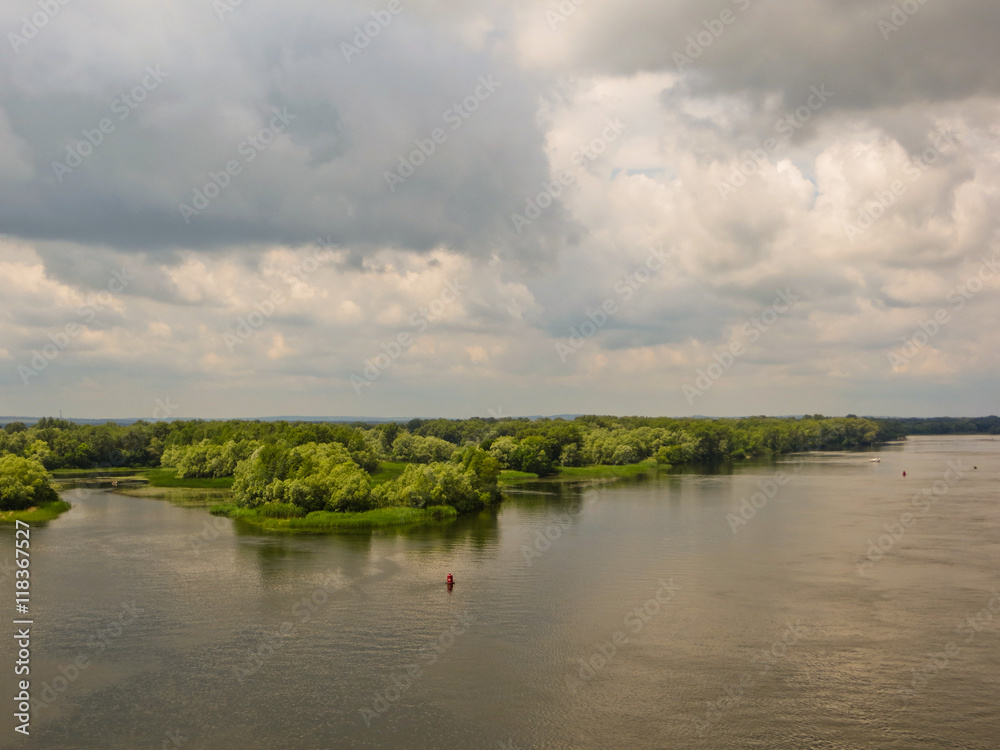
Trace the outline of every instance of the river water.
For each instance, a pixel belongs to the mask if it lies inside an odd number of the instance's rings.
[[[433,748],[900,748],[1000,748],[1000,440],[987,437],[922,437],[882,449],[880,464],[857,452],[812,454],[752,465],[678,473],[585,488],[550,483],[521,488],[497,512],[440,527],[370,534],[295,536],[262,533],[199,509],[96,491],[68,491],[74,509],[44,528],[33,529],[31,542],[32,692],[38,703],[28,739],[14,733],[11,711],[5,711],[0,747],[62,749]],[[4,695],[14,695],[12,637],[0,649]],[[2,529],[2,559],[13,560],[13,530]],[[13,599],[13,576],[6,574],[2,590]],[[450,592],[443,582],[450,571],[457,581]]]

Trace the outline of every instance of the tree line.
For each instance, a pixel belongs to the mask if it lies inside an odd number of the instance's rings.
[[[546,475],[559,466],[626,464],[653,458],[662,463],[678,464],[732,460],[815,449],[832,450],[851,449],[905,436],[910,421],[812,415],[799,418],[681,419],[668,418],[585,416],[574,419],[476,418],[462,420],[416,419],[404,424],[333,423],[187,420],[170,422],[137,422],[131,425],[79,425],[67,420],[44,418],[31,427],[15,421],[0,429],[0,455],[11,454],[39,461],[48,469],[173,466],[190,465],[191,476],[229,476],[257,445],[278,444],[294,447],[309,443],[342,445],[362,468],[371,473],[380,459],[422,463],[449,460],[456,450],[473,444],[489,452],[506,467]]]
[[[194,420],[82,426],[67,420],[44,418],[32,426],[13,421],[0,430],[0,454],[6,474],[26,477],[19,483],[5,480],[0,491],[0,507],[9,502],[26,503],[30,486],[38,486],[38,471],[108,467],[172,467],[179,477],[233,477],[237,502],[248,507],[271,506],[309,510],[359,510],[396,505],[450,504],[468,511],[498,499],[497,478],[504,469],[550,477],[562,467],[647,463],[659,466],[722,462],[811,450],[852,450],[915,434],[1000,432],[1000,419],[886,419],[813,415],[796,418],[758,417],[719,419],[583,416],[571,420],[513,418],[415,419],[405,423],[364,424]],[[372,479],[384,461],[407,464],[389,480]]]

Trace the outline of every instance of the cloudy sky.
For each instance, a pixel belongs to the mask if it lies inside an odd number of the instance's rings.
[[[1000,386],[1000,129],[1000,6],[992,0],[882,2],[853,0],[476,0],[331,1],[311,0],[6,0],[0,17],[0,414],[90,417],[238,417],[280,415],[449,416],[591,413],[666,415],[826,414],[965,415],[996,413]]]

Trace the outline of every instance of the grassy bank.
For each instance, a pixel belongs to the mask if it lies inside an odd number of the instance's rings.
[[[175,468],[150,468],[127,469],[57,470],[52,472],[58,485],[63,488],[94,488],[109,489],[117,494],[148,499],[167,500],[174,504],[182,506],[204,506],[231,500],[233,477],[215,478],[177,478]],[[109,487],[111,479],[117,480],[119,486]]]
[[[408,464],[404,462],[388,461],[381,461],[376,471],[371,474],[371,482],[373,486],[387,482],[397,478],[404,472]]]
[[[76,478],[109,477],[114,477],[119,478],[125,476],[133,476],[143,469],[127,468],[94,468],[90,469],[68,468],[63,468],[59,469],[52,469],[48,471],[56,479],[60,480]]]
[[[454,520],[459,513],[451,506],[436,506],[424,509],[401,507],[386,508],[356,513],[317,511],[298,517],[276,517],[272,508],[269,512],[258,509],[243,508],[228,503],[214,506],[209,510],[213,514],[243,521],[267,530],[306,531],[338,531],[367,530],[391,527],[440,523]]]
[[[582,482],[604,480],[611,480],[636,476],[661,469],[668,469],[670,465],[658,465],[652,462],[641,462],[636,464],[622,465],[596,465],[580,467],[560,467],[555,475],[540,478],[537,474],[511,470],[502,471],[498,481],[502,485],[512,485],[520,483],[537,481],[552,482],[566,481],[571,482]]]
[[[501,471],[498,480],[498,484],[502,486],[505,485],[516,484],[522,482],[530,482],[539,480],[538,474],[507,469]]]
[[[175,468],[153,468],[136,470],[136,474],[147,479],[151,487],[168,488],[205,489],[226,490],[231,489],[234,479],[233,477],[208,478],[177,478]]]
[[[82,483],[110,479],[122,480],[133,479],[146,481],[150,487],[167,488],[229,490],[234,482],[234,477],[208,478],[178,478],[176,468],[152,467],[106,469],[105,468],[87,469],[57,469],[50,472],[55,480],[64,483],[71,483],[76,479]]]
[[[631,477],[657,470],[661,468],[666,469],[669,465],[658,465],[652,462],[641,462],[636,464],[620,465],[602,465],[578,467],[561,467],[557,476],[551,478],[559,480],[581,481],[597,479],[607,479]]]
[[[29,523],[37,523],[51,521],[72,507],[70,503],[63,501],[56,501],[51,503],[19,511],[8,511],[0,512],[0,523],[13,524],[18,520]]]
[[[156,487],[148,485],[126,487],[119,487],[111,491],[117,494],[133,497],[157,500],[165,500],[175,505],[185,507],[205,507],[222,502],[230,502],[233,496],[231,490],[204,488],[167,487]]]

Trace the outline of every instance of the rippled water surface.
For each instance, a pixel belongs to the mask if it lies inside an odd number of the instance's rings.
[[[682,473],[585,489],[541,483],[507,500],[499,512],[432,529],[334,536],[275,536],[161,501],[79,490],[67,493],[75,508],[32,536],[32,692],[52,701],[34,716],[30,740],[14,734],[7,710],[0,747],[62,749],[183,748],[484,748],[998,748],[1000,739],[1000,440],[980,437],[918,438],[882,450],[879,464],[861,454],[817,454],[711,473]],[[4,694],[13,694],[13,638],[6,637],[0,650]],[[13,531],[3,528],[3,558],[12,559]],[[2,591],[13,601],[13,579],[5,577]],[[458,582],[450,592],[443,583],[449,571]]]

